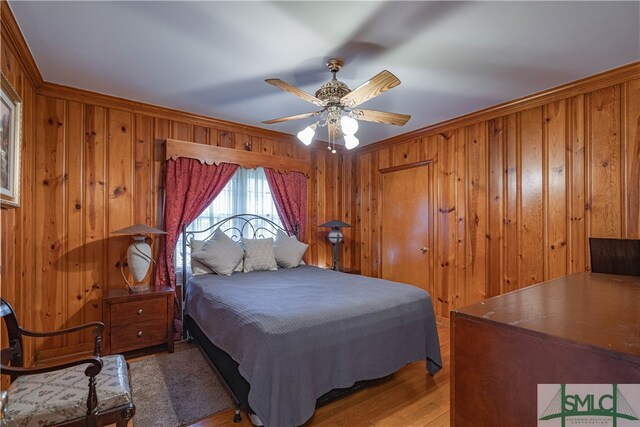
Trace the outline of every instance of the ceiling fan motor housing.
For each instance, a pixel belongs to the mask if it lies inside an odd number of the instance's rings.
[[[336,105],[340,104],[340,99],[351,91],[346,84],[338,80],[332,80],[322,85],[320,89],[316,92],[315,97],[323,101],[327,105]]]

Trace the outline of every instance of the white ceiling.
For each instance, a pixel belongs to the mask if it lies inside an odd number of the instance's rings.
[[[316,107],[263,82],[267,78],[280,78],[313,94],[331,76],[323,64],[333,55],[343,56],[347,65],[337,77],[353,89],[383,69],[393,72],[403,84],[362,105],[366,108],[411,114],[413,118],[403,127],[362,122],[357,135],[364,145],[623,65],[640,59],[640,1],[623,2],[297,2],[25,2],[12,0],[10,4],[43,76],[48,81],[294,134],[314,119],[270,125],[260,124],[261,120],[313,111]]]

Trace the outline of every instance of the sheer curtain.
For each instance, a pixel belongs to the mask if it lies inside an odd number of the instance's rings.
[[[277,224],[282,226],[265,173],[263,168],[251,169],[239,168],[231,179],[216,198],[188,227],[189,231],[205,230],[221,220],[237,214],[253,214],[265,217]],[[175,250],[176,270],[182,270],[182,237],[181,235]],[[187,254],[187,265],[189,262],[189,254]],[[178,280],[182,279],[179,273]]]

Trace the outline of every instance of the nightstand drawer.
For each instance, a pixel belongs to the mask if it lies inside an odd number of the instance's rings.
[[[153,320],[159,320],[166,319],[167,313],[167,298],[163,296],[164,297],[143,300],[120,303],[111,305],[111,324],[114,326],[125,325]]]
[[[111,330],[111,353],[117,353],[164,343],[167,341],[167,326],[166,322],[148,321],[149,322],[138,323],[120,326],[114,326]]]

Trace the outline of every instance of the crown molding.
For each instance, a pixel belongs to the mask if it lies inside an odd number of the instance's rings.
[[[12,12],[10,6],[6,0],[0,0],[0,6],[1,34],[3,39],[8,43],[10,48],[14,53],[22,68],[36,90],[40,89],[44,82],[43,78],[32,55]]]
[[[529,95],[455,118],[441,122],[364,146],[356,150],[356,155],[364,154],[383,149],[406,141],[423,138],[473,124],[533,108],[582,94],[640,78],[640,60],[632,63],[565,84]]]

